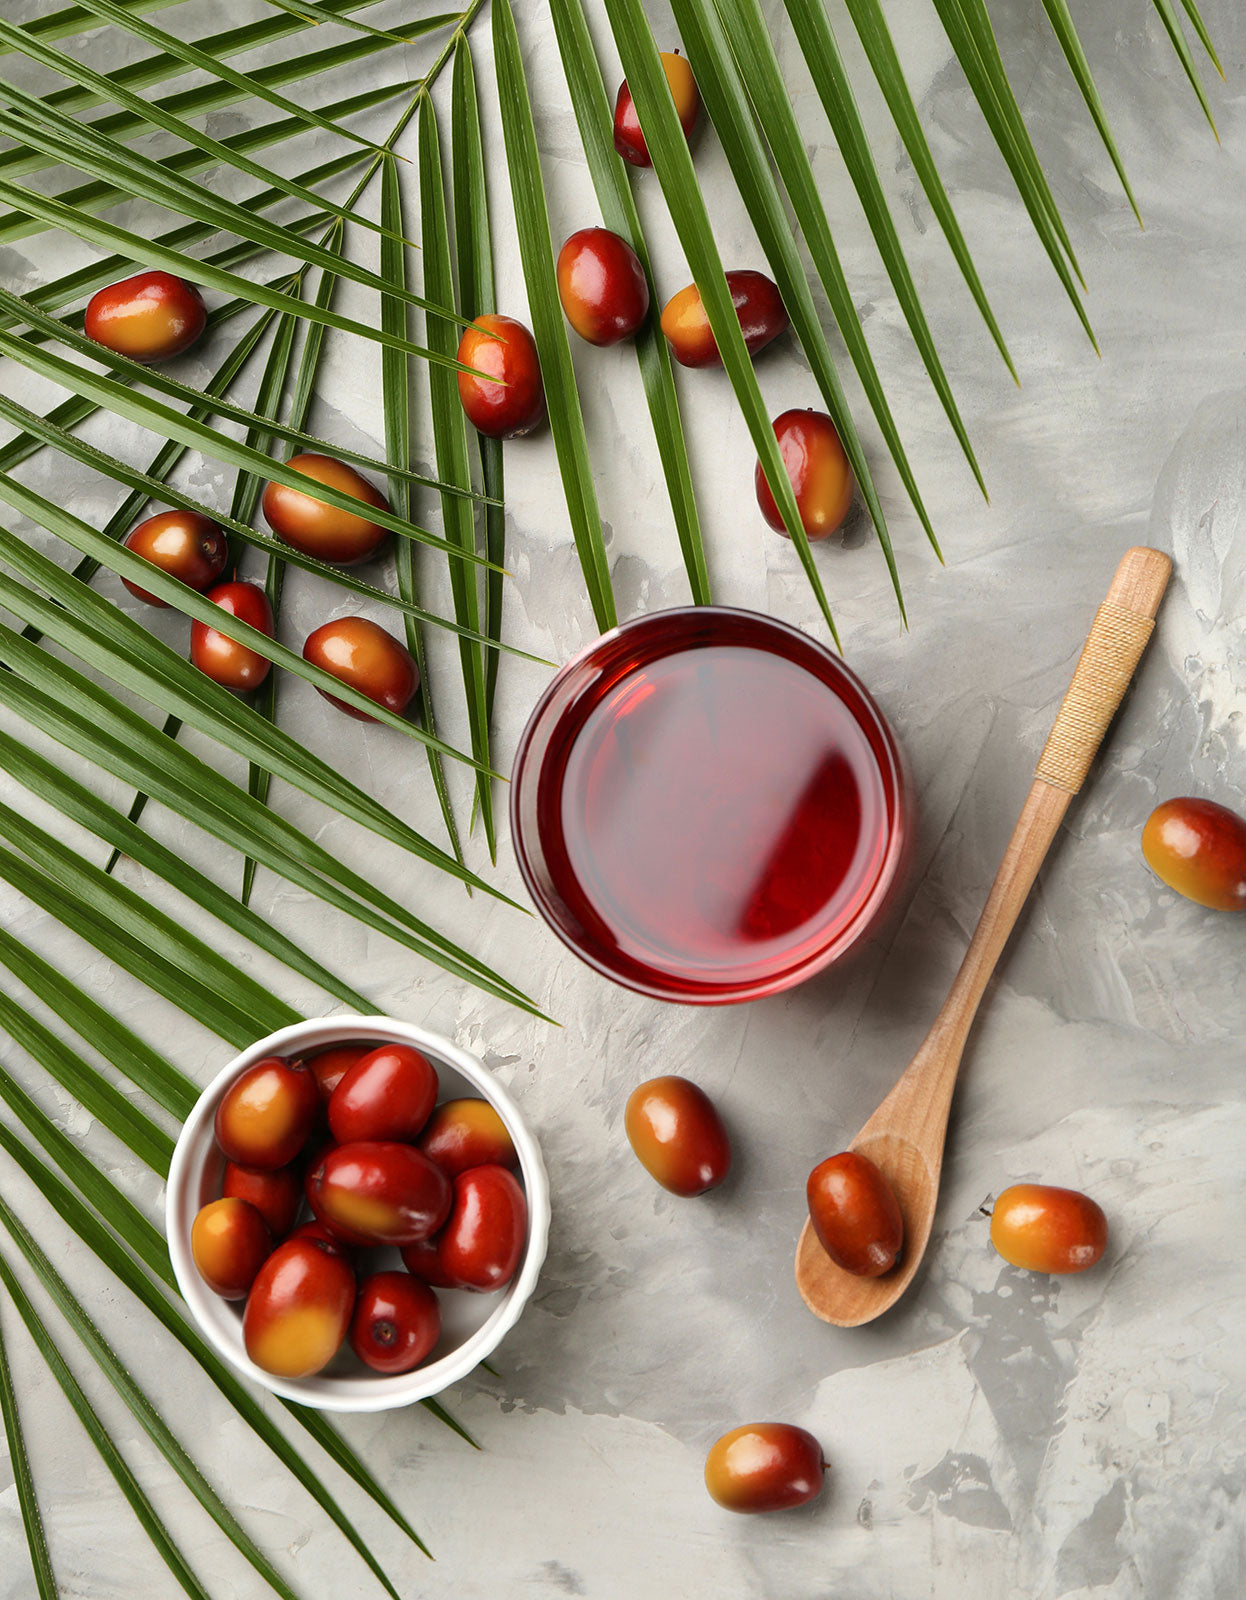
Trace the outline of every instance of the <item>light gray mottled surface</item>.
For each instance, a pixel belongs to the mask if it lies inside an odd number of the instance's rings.
[[[461,894],[281,791],[277,802],[350,860],[398,881],[409,898],[535,994],[566,1026],[538,1026],[328,916],[261,874],[257,902],[382,1004],[476,1048],[515,1092],[543,1141],[555,1193],[551,1254],[536,1299],[488,1377],[446,1398],[486,1447],[477,1456],[419,1410],[347,1425],[438,1555],[429,1566],[347,1487],[342,1495],[410,1596],[729,1600],[1234,1600],[1246,1590],[1241,1249],[1246,926],[1177,900],[1143,868],[1137,837],[1155,801],[1191,791],[1246,805],[1246,14],[1238,0],[1204,0],[1230,80],[1212,92],[1224,146],[1212,141],[1147,0],[1075,7],[1145,215],[1145,235],[1133,224],[1035,0],[992,4],[1005,55],[1084,267],[1102,360],[1087,346],[982,127],[926,0],[887,5],[937,156],[1024,378],[1017,391],[993,350],[871,90],[861,93],[914,270],[993,494],[984,507],[949,435],[878,266],[795,47],[784,45],[791,84],[856,295],[948,558],[938,566],[867,428],[896,539],[913,628],[901,633],[881,559],[862,519],[818,557],[852,663],[878,695],[909,753],[921,805],[918,857],[907,913],[854,967],[777,1000],[715,1012],[674,1009],[621,993],[576,963],[540,924]],[[907,1060],[955,970],[1089,620],[1122,550],[1145,539],[1173,552],[1178,571],[1149,657],[1107,754],[1052,857],[970,1048],[929,1264],[901,1308],[873,1329],[829,1331],[803,1311],[790,1275],[806,1170],[849,1137]],[[207,1386],[5,1168],[3,1183],[253,1530],[306,1596],[373,1593],[359,1563]],[[4,1315],[64,1593],[94,1599],[175,1592],[7,1310]],[[631,353],[577,350],[621,610],[681,603],[687,595]],[[796,559],[753,512],[748,441],[723,376],[680,374],[717,595],[821,630]],[[508,450],[509,638],[560,660],[593,636],[546,436]],[[713,1198],[681,1203],[655,1189],[626,1149],[620,1115],[631,1086],[661,1071],[688,1072],[718,1098],[735,1131],[739,1170]],[[738,1520],[712,1506],[700,1482],[704,1449],[726,1427],[761,1416],[796,1420],[819,1434],[833,1467],[820,1504],[783,1518]],[[979,1202],[1020,1178],[1086,1187],[1112,1219],[1109,1258],[1083,1279],[1028,1278],[993,1255]],[[437,819],[421,759],[394,737],[329,714],[304,683],[282,686],[282,721],[430,831]],[[228,1052],[4,892],[2,916],[201,1078]],[[543,5],[518,5],[557,235],[597,220]],[[258,1588],[74,1351],[74,1364],[215,1594],[249,1598]],[[376,351],[335,348],[318,431],[365,446],[380,437]],[[712,136],[697,148],[728,265],[761,262]],[[504,768],[545,671],[506,662],[499,702],[499,758]],[[40,1094],[157,1215],[160,1190],[59,1095]],[[12,1486],[0,1493],[0,1598],[33,1596]],[[757,369],[774,411],[814,398],[801,356],[785,341]],[[687,275],[652,179],[636,181],[665,290]],[[89,518],[107,515],[111,494],[37,462],[29,474]],[[65,263],[36,242],[0,252],[3,281],[30,288]],[[150,811],[151,826],[233,883],[239,867],[181,821]],[[523,312],[501,168],[495,165],[503,307]],[[295,577],[283,629],[292,643],[323,617],[323,596]],[[447,735],[462,739],[452,656],[437,657]],[[195,491],[227,502],[226,474],[195,464]],[[115,427],[91,434],[137,461],[149,446]],[[487,21],[472,36],[486,93],[491,82]],[[317,994],[272,973],[296,1005],[321,1009]],[[497,881],[514,892],[519,882],[506,837]],[[184,622],[143,612],[166,639],[181,640]],[[243,12],[195,2],[198,23]],[[22,397],[45,405],[59,396],[23,380]]]

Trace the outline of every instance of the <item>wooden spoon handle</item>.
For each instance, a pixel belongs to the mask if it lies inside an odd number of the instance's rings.
[[[1154,618],[1170,576],[1171,560],[1160,551],[1135,546],[1122,558],[1105,601],[1097,613],[1073,677],[1037,767],[1037,777],[1072,794],[1078,792],[1126,690],[1154,628]]]
[[[1136,546],[1125,554],[1092,626],[1076,670],[1039,763],[1037,773],[954,984],[912,1068],[915,1078],[932,1068],[931,1054],[940,1058],[949,1099],[964,1040],[990,978],[1072,798],[1080,786],[1118,708],[1153,629],[1154,618],[1171,573],[1171,561],[1162,551]]]

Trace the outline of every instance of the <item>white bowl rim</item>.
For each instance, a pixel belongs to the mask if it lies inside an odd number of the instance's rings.
[[[343,1013],[294,1023],[267,1035],[233,1057],[202,1091],[180,1129],[171,1161],[165,1199],[166,1237],[177,1284],[199,1330],[223,1359],[272,1393],[324,1411],[373,1412],[406,1406],[431,1397],[470,1374],[493,1351],[517,1321],[536,1284],[548,1244],[550,1205],[548,1180],[540,1149],[511,1097],[476,1056],[448,1039],[412,1023],[378,1014]],[[204,1136],[212,1140],[216,1105],[241,1071],[268,1055],[292,1055],[341,1042],[371,1039],[409,1044],[459,1072],[497,1109],[516,1147],[527,1198],[528,1237],[520,1269],[484,1323],[461,1344],[436,1361],[405,1374],[314,1375],[304,1379],[285,1379],[266,1372],[248,1358],[239,1336],[235,1342],[224,1335],[221,1308],[228,1305],[206,1287],[192,1261],[188,1217],[198,1207],[187,1200],[192,1185],[197,1186],[204,1156]]]

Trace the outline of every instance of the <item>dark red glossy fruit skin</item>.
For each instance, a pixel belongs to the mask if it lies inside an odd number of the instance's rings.
[[[545,399],[539,360],[532,335],[520,321],[502,315],[488,314],[477,317],[472,326],[465,330],[458,345],[457,361],[474,372],[459,371],[457,377],[460,399],[469,421],[479,432],[491,437],[512,438],[529,433],[545,416]]]
[[[267,658],[205,623],[195,620],[191,627],[190,659],[195,666],[220,685],[236,692],[248,692],[258,687],[268,675],[271,665]],[[229,581],[208,591],[206,598],[271,638],[274,634],[274,617],[267,593],[256,584],[244,581]]]
[[[1017,1184],[1003,1191],[995,1202],[991,1219],[991,1240],[999,1254],[1017,1268],[1049,1274],[1072,1274],[1092,1268],[1102,1257],[1108,1238],[1108,1221],[1099,1205],[1083,1193],[1065,1188],[1035,1184]]]
[[[167,272],[155,270],[137,274],[98,291],[89,301],[84,316],[85,335],[110,350],[146,364],[165,360],[184,352],[200,338],[206,324],[206,307],[196,286]]]
[[[1246,911],[1246,818],[1213,801],[1192,797],[1172,799],[1155,808],[1143,829],[1142,852],[1152,871],[1179,894],[1207,908],[1228,911]]]
[[[303,1195],[300,1173],[292,1166],[266,1169],[227,1162],[222,1183],[223,1196],[242,1199],[252,1205],[263,1217],[274,1239],[283,1239],[293,1227]]]
[[[380,510],[389,511],[388,499],[365,477],[348,464],[318,453],[306,451],[291,458],[286,466],[306,477],[309,485],[307,492],[270,480],[262,497],[262,511],[274,533],[292,547],[326,562],[351,566],[372,556],[388,537],[388,530],[361,513],[339,508],[316,496],[312,485],[324,484]]]
[[[228,542],[222,530],[203,515],[183,510],[172,510],[148,518],[136,525],[123,541],[126,548],[199,592],[207,590],[220,576],[228,561]],[[141,601],[160,608],[167,608],[167,603],[124,577],[123,585]]]
[[[340,1254],[349,1263],[353,1263],[355,1254],[353,1247],[332,1232],[318,1219],[313,1218],[300,1224],[289,1236],[293,1239],[310,1239],[324,1248]]]
[[[421,1149],[451,1177],[472,1167],[493,1164],[513,1168],[518,1165],[518,1155],[503,1121],[495,1109],[484,1099],[464,1098],[444,1102],[435,1108],[418,1142]]]
[[[330,1149],[309,1176],[307,1193],[315,1215],[348,1243],[405,1245],[427,1237],[438,1230],[450,1212],[451,1186],[443,1171],[413,1146],[391,1141],[359,1141]]]
[[[369,619],[354,616],[333,620],[312,631],[304,643],[302,655],[310,663],[326,671],[395,714],[403,714],[419,686],[419,672],[413,656],[398,639]],[[359,721],[376,722],[375,718],[323,690],[318,690],[336,708]]]
[[[727,271],[725,277],[749,355],[755,355],[787,329],[789,319],[777,285],[763,273],[747,269]],[[661,316],[661,329],[676,360],[688,368],[722,367],[722,358],[697,286],[693,282],[668,300]]]
[[[290,1378],[307,1377],[321,1370],[336,1354],[346,1336],[356,1302],[355,1272],[342,1252],[307,1235],[281,1243],[261,1268],[248,1297],[243,1319],[244,1342],[250,1359],[267,1372]]]
[[[349,1335],[354,1354],[370,1368],[387,1375],[408,1372],[424,1361],[433,1350],[440,1335],[441,1317],[438,1299],[428,1284],[403,1271],[385,1271],[372,1274],[361,1283]]]
[[[671,1192],[684,1197],[696,1196],[724,1182],[731,1167],[731,1147],[728,1132],[713,1102],[699,1086],[680,1076],[668,1075],[647,1081],[631,1093],[625,1111],[625,1131],[635,1154],[653,1178]]]
[[[331,1047],[305,1060],[304,1064],[315,1077],[322,1101],[326,1108],[332,1094],[348,1070],[358,1061],[371,1052],[374,1047],[368,1044],[346,1044]]]
[[[828,1255],[844,1270],[857,1276],[876,1277],[892,1269],[903,1245],[903,1219],[897,1199],[879,1169],[863,1155],[850,1151],[829,1157],[814,1168],[807,1179],[807,1199],[812,1226]]]
[[[499,1289],[511,1281],[522,1256],[527,1233],[527,1207],[523,1190],[509,1170],[499,1166],[480,1166],[459,1174],[454,1180],[453,1202],[449,1217],[437,1242],[440,1265],[456,1287],[485,1292]]]
[[[328,1114],[330,1129],[340,1145],[362,1140],[390,1140],[414,1142],[425,1127],[435,1103],[438,1089],[437,1073],[427,1058],[409,1045],[385,1044],[367,1054],[346,1073],[330,1099]]]
[[[613,123],[613,141],[616,152],[631,164],[638,167],[650,167],[652,163],[626,79],[620,86],[616,99]],[[701,101],[695,79],[685,59],[676,52],[661,52],[661,59],[681,126],[686,137],[690,137],[699,118]]]
[[[761,1513],[793,1508],[814,1499],[822,1490],[826,1465],[819,1441],[806,1430],[786,1423],[759,1423],[741,1426],[722,1436],[708,1452],[705,1468],[706,1487],[714,1500],[728,1510],[744,1513]]]
[[[641,262],[630,244],[616,233],[599,226],[576,231],[564,242],[557,260],[557,284],[561,303],[570,325],[584,340],[598,347],[608,347],[633,336],[644,323],[650,304],[649,288]]]
[[[460,1287],[441,1263],[439,1245],[440,1233],[421,1241],[402,1247],[401,1255],[405,1268],[417,1278],[434,1287],[446,1289]]]
[[[227,1090],[215,1112],[215,1137],[227,1160],[242,1165],[274,1170],[288,1165],[301,1151],[315,1124],[321,1103],[314,1079],[301,1065],[274,1056],[265,1058],[245,1070]]]
[[[260,1212],[244,1199],[228,1196],[209,1203],[200,1209],[192,1225],[191,1236],[192,1255],[201,1277],[215,1293],[226,1299],[241,1299],[246,1295],[273,1247],[271,1232]]]
[[[772,423],[807,538],[812,542],[828,537],[838,530],[848,514],[855,490],[855,479],[831,417],[818,411],[794,409],[782,414]],[[764,518],[774,530],[786,535],[787,531],[759,460],[755,470],[755,493]]]

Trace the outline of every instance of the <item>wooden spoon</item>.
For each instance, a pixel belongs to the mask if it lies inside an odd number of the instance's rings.
[[[975,932],[946,1001],[913,1061],[850,1146],[876,1164],[896,1194],[904,1220],[904,1245],[899,1265],[882,1277],[863,1278],[844,1271],[830,1260],[807,1220],[796,1251],[796,1282],[805,1303],[821,1319],[844,1328],[868,1323],[893,1306],[913,1279],[928,1242],[935,1210],[950,1104],[967,1035],[993,971],[1074,794],[1079,790],[1153,630],[1155,615],[1171,573],[1171,559],[1157,550],[1137,546],[1126,553],[1097,614]]]

